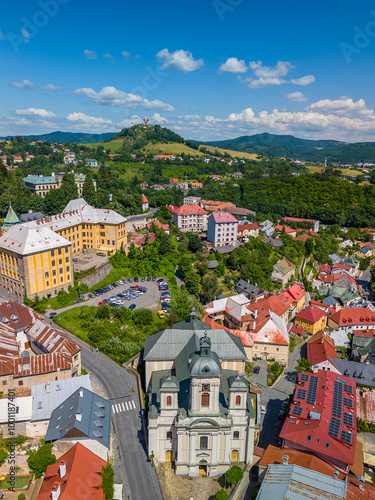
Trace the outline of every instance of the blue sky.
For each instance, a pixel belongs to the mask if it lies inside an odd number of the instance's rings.
[[[144,117],[176,131],[186,138],[205,140],[222,139],[264,132],[295,135],[299,137],[335,139],[349,141],[374,140],[375,124],[375,99],[373,90],[375,79],[375,4],[366,0],[354,4],[346,0],[339,2],[256,2],[244,0],[104,2],[97,0],[21,0],[3,5],[0,23],[0,135],[46,133],[55,130],[93,132],[116,131],[139,122]]]

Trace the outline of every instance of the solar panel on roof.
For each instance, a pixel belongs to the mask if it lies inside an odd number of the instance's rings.
[[[318,377],[312,376],[311,375],[306,402],[308,404],[315,404],[317,391],[318,383]]]
[[[301,380],[304,381],[308,381],[309,379],[309,375],[303,374],[301,376]]]
[[[297,392],[297,396],[296,394],[297,399],[305,399],[306,397],[306,390],[302,389],[298,389]]]
[[[291,414],[298,416],[300,416],[302,414],[302,410],[304,410],[300,407],[294,406],[292,410]]]
[[[340,440],[341,438],[341,440],[350,444],[352,439],[352,435],[351,432],[342,431],[341,434]]]
[[[343,423],[347,425],[353,427],[353,415],[349,413],[344,413],[343,418]]]
[[[344,387],[345,392],[350,393],[348,394],[352,394],[353,393],[352,386],[346,385]]]
[[[344,405],[350,408],[353,408],[353,403],[351,399],[349,398],[344,398],[343,403],[344,401]]]
[[[338,379],[334,384],[334,391],[332,409],[332,417],[336,417],[341,419],[342,415],[342,404],[343,388],[343,384],[341,383],[341,379]]]
[[[329,423],[328,435],[336,438],[339,437],[340,425],[341,421],[337,418],[332,418],[330,424]]]

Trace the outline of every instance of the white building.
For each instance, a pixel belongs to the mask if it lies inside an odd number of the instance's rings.
[[[226,212],[219,210],[219,211],[212,213],[208,218],[207,240],[212,243],[213,247],[220,247],[229,245],[233,246],[237,244],[238,220],[232,215]]]

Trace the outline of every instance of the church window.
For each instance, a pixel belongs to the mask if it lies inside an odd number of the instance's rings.
[[[239,439],[239,431],[234,431],[233,435],[233,439]]]
[[[167,406],[171,406],[172,404],[172,398],[171,396],[167,396],[167,403],[166,401]]]
[[[209,397],[210,399],[209,393],[202,393],[201,401],[201,405],[204,406],[209,406]]]
[[[237,395],[236,397],[235,404],[237,405],[241,405],[241,396]]]
[[[172,439],[172,431],[167,431],[166,436],[167,439]]]
[[[201,436],[200,439],[200,449],[207,449],[208,447],[208,436]]]

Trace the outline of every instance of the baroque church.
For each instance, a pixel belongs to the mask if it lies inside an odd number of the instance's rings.
[[[207,331],[202,329],[201,322],[191,316],[190,320],[180,327],[183,331],[189,327],[188,323],[192,321],[201,336],[198,349],[189,348],[189,340],[182,351],[187,363],[186,369],[179,370],[178,366],[171,369],[153,371],[150,393],[149,430],[149,454],[153,456],[156,463],[174,462],[175,473],[179,475],[197,476],[202,473],[211,476],[221,475],[235,463],[251,463],[253,459],[254,433],[256,427],[254,407],[255,397],[249,393],[247,380],[236,371],[222,368],[222,361],[212,347],[212,342]],[[218,330],[210,332],[214,338]],[[235,337],[228,334],[234,341],[238,345]],[[148,351],[146,344],[146,363]]]

